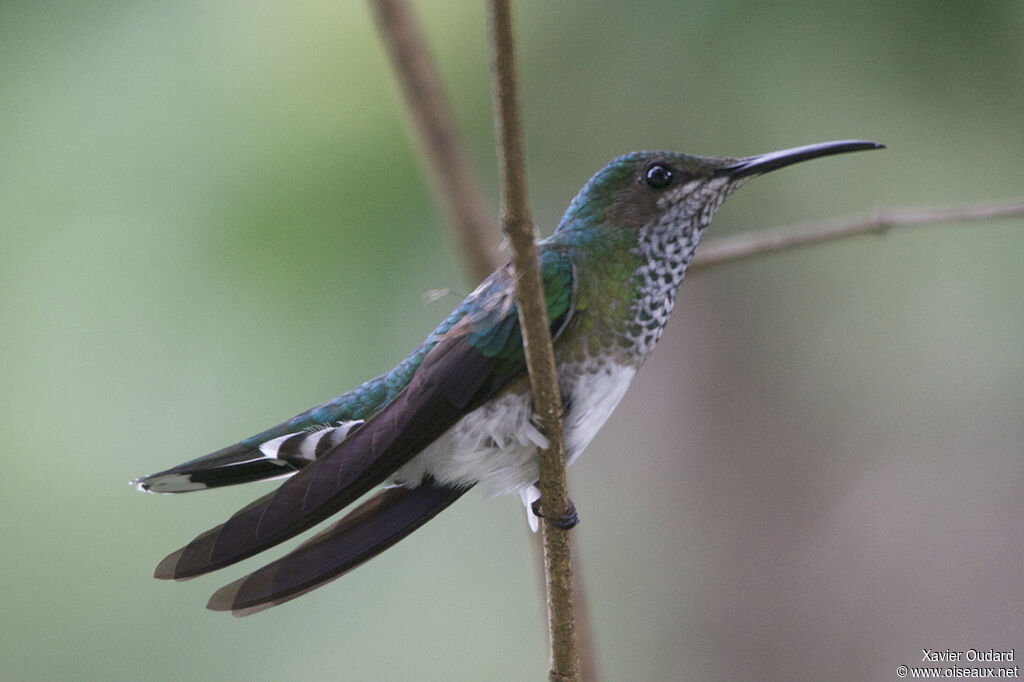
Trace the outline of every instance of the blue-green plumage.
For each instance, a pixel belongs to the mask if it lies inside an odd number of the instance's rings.
[[[391,485],[295,551],[215,593],[209,608],[243,614],[292,599],[357,566],[409,534],[476,484],[491,494],[519,492],[527,504],[535,498],[536,448],[547,441],[534,422],[514,295],[513,274],[507,265],[487,278],[409,356],[389,371],[346,393],[227,448],[136,481],[140,489],[153,492],[180,492],[291,475],[281,486],[161,561],[156,577],[184,579],[214,570],[262,551],[328,518],[383,482]],[[661,335],[689,262],[716,208],[745,178],[806,159],[880,146],[847,140],[740,159],[691,156],[665,152],[640,152],[617,158],[596,174],[574,198],[554,234],[539,244],[538,253],[563,402],[567,459],[571,464],[604,424]]]

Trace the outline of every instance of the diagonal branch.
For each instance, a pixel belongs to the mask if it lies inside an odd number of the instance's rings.
[[[481,281],[502,263],[491,239],[493,219],[463,146],[454,117],[448,104],[440,77],[426,41],[411,9],[405,0],[370,0],[369,4],[388,49],[424,154],[427,158],[428,175],[438,201],[447,213],[473,282]]]
[[[871,213],[800,225],[794,227],[760,231],[716,240],[704,246],[695,257],[690,269],[711,267],[772,252],[786,250],[863,234],[881,234],[893,229],[917,225],[931,225],[943,223],[1001,219],[1024,216],[1024,201],[1017,200],[1004,203],[971,205],[962,207],[905,209],[880,209]]]
[[[550,679],[559,682],[579,679],[579,663],[576,647],[570,543],[567,530],[555,526],[549,520],[568,508],[561,415],[562,407],[528,200],[522,134],[519,112],[509,0],[489,0],[488,11],[492,52],[492,75],[497,145],[502,191],[502,223],[511,245],[515,270],[518,307],[535,411],[540,418],[542,431],[549,438],[549,447],[539,451],[539,479],[542,507],[547,513],[543,528],[546,581],[548,593],[548,616],[551,657]]]

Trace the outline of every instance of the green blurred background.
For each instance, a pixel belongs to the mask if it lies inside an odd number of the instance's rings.
[[[209,592],[257,565],[256,561],[180,585],[151,579],[156,560],[269,488],[169,497],[137,494],[127,481],[228,444],[334,395],[396,362],[456,303],[456,295],[426,304],[426,290],[471,290],[426,183],[387,58],[362,2],[6,2],[0,5],[0,414],[5,466],[0,488],[0,673],[4,680],[535,680],[546,675],[547,655],[538,572],[519,500],[467,498],[398,547],[326,589],[241,621],[202,609]],[[1024,648],[1024,220],[924,228],[762,258],[689,277],[662,344],[607,427],[569,476],[582,519],[578,538],[602,679],[894,679],[896,665],[920,662],[921,648]],[[614,155],[647,147],[736,156],[836,138],[861,137],[885,142],[889,150],[816,161],[753,182],[728,201],[711,228],[716,236],[889,206],[962,204],[1024,196],[1024,2],[772,3],[718,1],[679,3],[516,3],[520,71],[534,216],[545,235],[585,179]],[[484,14],[479,2],[418,5],[485,188],[496,198]]]

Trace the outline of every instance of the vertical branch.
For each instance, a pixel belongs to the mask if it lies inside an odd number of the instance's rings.
[[[522,133],[519,115],[510,8],[508,0],[489,0],[488,7],[492,56],[492,75],[498,158],[502,190],[502,226],[510,241],[516,277],[518,309],[535,411],[541,420],[541,428],[549,440],[549,447],[539,451],[539,470],[542,506],[548,519],[568,508],[561,415],[562,406],[528,201]],[[551,658],[550,679],[558,682],[579,679],[579,665],[576,647],[570,543],[568,533],[545,518],[543,532]]]
[[[447,213],[469,270],[472,281],[480,281],[500,265],[496,249],[490,238],[492,218],[463,147],[454,117],[447,102],[441,81],[425,39],[406,0],[368,0],[379,29],[387,46],[424,154],[427,158],[428,174],[438,201]]]

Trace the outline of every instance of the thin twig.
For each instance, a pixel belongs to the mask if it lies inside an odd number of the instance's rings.
[[[491,0],[488,4],[497,145],[502,191],[502,224],[512,248],[520,323],[530,378],[534,409],[541,421],[541,428],[549,440],[549,447],[539,451],[539,479],[542,507],[547,513],[543,526],[551,656],[550,680],[559,682],[579,679],[573,604],[573,586],[568,532],[553,525],[549,520],[568,507],[563,453],[564,449],[561,418],[561,402],[528,201],[522,135],[519,112],[509,0]]]
[[[494,221],[465,151],[439,75],[425,38],[411,9],[405,0],[370,0],[369,4],[386,43],[423,151],[428,161],[427,168],[436,198],[448,215],[470,276],[473,282],[482,280],[501,264],[496,246],[492,238]]]
[[[449,207],[448,214],[459,243],[459,248],[470,275],[479,280],[497,266],[500,259],[496,250],[487,246],[491,242],[484,233],[490,221],[483,199],[467,158],[442,87],[438,71],[414,12],[405,0],[368,0],[383,38],[388,47],[392,63],[403,89],[415,133],[424,152],[425,170],[433,185],[439,204]],[[581,671],[585,679],[597,679],[590,631],[580,577],[579,556],[572,555],[572,572],[577,642]],[[544,549],[542,533],[534,544],[539,558],[543,556]],[[545,561],[538,561],[538,569],[546,576]],[[442,175],[445,169],[453,166],[455,170]]]
[[[980,204],[961,207],[944,208],[894,209],[877,210],[869,214],[838,218],[786,228],[760,231],[717,240],[703,247],[694,258],[691,268],[706,268],[760,255],[863,234],[881,234],[891,229],[920,225],[1000,219],[1024,216],[1024,200],[995,204]]]

